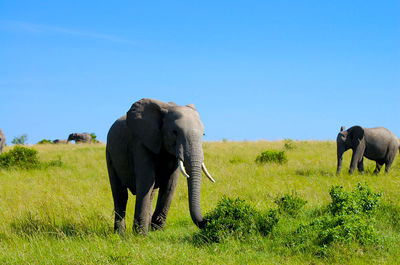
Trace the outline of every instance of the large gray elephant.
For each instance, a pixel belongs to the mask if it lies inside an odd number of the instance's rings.
[[[2,130],[0,128],[0,154],[1,154],[5,145],[6,139],[6,138]]]
[[[360,126],[353,126],[347,130],[342,126],[337,137],[337,174],[340,174],[342,163],[343,154],[346,150],[351,149],[353,150],[349,172],[350,174],[353,173],[356,168],[362,173],[364,172],[363,161],[363,157],[376,161],[376,167],[374,173],[379,173],[382,166],[385,164],[385,171],[388,172],[398,151],[399,151],[400,145],[398,139],[392,132],[387,129],[382,127],[372,128],[364,128]]]
[[[200,228],[204,227],[206,222],[201,212],[200,199],[201,170],[213,181],[203,163],[204,159],[202,147],[202,137],[204,133],[204,128],[198,113],[193,105],[179,106],[174,103],[167,103],[152,99],[142,99],[132,105],[126,116],[122,117],[115,122],[108,132],[106,150],[106,157],[109,176],[114,203],[115,217],[114,230],[120,233],[125,233],[125,215],[128,196],[128,189],[136,196],[136,200],[133,230],[143,234],[147,234],[150,224],[153,229],[160,229],[164,227],[179,175],[179,169],[187,178],[190,215],[193,221]],[[157,188],[159,189],[158,198],[155,210],[152,215],[152,200]]]
[[[67,144],[68,143],[73,140],[76,142],[74,143],[91,143],[92,141],[92,136],[88,133],[71,133],[68,138],[67,140]]]

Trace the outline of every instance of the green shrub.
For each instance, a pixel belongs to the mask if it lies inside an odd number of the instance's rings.
[[[282,197],[277,197],[274,202],[278,205],[278,209],[279,213],[285,213],[293,217],[296,217],[300,210],[307,202],[307,201],[299,197],[294,193],[290,194],[287,194]]]
[[[19,137],[14,137],[14,138],[11,142],[12,144],[19,145],[24,145],[26,143],[27,139],[28,139],[27,134],[24,134]]]
[[[92,142],[94,143],[98,143],[98,140],[96,139],[97,137],[95,133],[90,133],[90,134],[92,138]]]
[[[44,139],[40,141],[36,144],[52,144],[53,142],[52,141],[47,139]]]
[[[270,233],[278,221],[275,210],[270,210],[265,213],[263,213],[257,210],[240,198],[232,199],[224,196],[217,204],[216,208],[205,216],[207,223],[205,227],[197,234],[195,236],[196,241],[207,242],[222,242],[230,237],[239,240],[243,240],[252,235],[266,235]]]
[[[337,186],[331,187],[330,191],[330,195],[332,199],[332,203],[328,207],[333,215],[354,214],[362,214],[360,213],[370,214],[374,213],[376,209],[380,206],[380,201],[381,193],[374,193],[367,185],[363,186],[359,182],[354,191],[350,192],[345,192],[341,186]]]
[[[285,151],[269,150],[267,150],[263,152],[258,156],[257,155],[256,161],[257,163],[261,163],[262,164],[268,162],[273,162],[282,164],[287,162],[287,157]]]
[[[61,167],[63,164],[60,158],[57,160],[52,160],[47,162],[41,163],[38,158],[38,150],[32,149],[17,145],[12,149],[7,152],[0,154],[0,168],[9,169],[13,168],[22,169],[32,169],[54,167]]]
[[[37,168],[40,164],[37,156],[38,152],[38,151],[21,146],[16,146],[7,152],[0,154],[0,168],[3,168],[8,169],[13,167],[26,169]]]
[[[296,145],[295,145],[293,140],[289,139],[284,139],[284,149],[289,150],[291,150],[296,149]]]
[[[321,215],[308,224],[300,225],[293,235],[291,245],[312,244],[304,247],[314,249],[320,253],[324,253],[324,249],[333,243],[340,243],[365,245],[370,243],[374,243],[378,241],[378,235],[374,226],[375,222],[374,215],[380,204],[381,193],[374,193],[367,185],[363,186],[359,183],[355,189],[351,192],[344,191],[342,187],[338,186],[331,187],[330,194],[332,201]]]

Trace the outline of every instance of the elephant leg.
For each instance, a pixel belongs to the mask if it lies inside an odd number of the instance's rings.
[[[380,171],[384,163],[380,161],[376,161],[376,167],[374,171],[374,174],[378,174]]]
[[[135,209],[134,221],[133,230],[141,234],[146,235],[148,231],[150,222],[152,209],[151,200],[153,192],[154,185],[154,181],[152,182],[147,181],[141,185],[137,185],[137,191]]]
[[[349,170],[349,174],[352,174],[361,160],[363,159],[364,151],[365,150],[364,146],[360,144],[354,149],[353,150],[353,151],[350,168]]]
[[[136,156],[134,158],[134,165],[141,165],[135,167],[136,185],[136,199],[134,219],[133,230],[141,234],[146,235],[148,231],[150,223],[151,218],[152,206],[151,201],[153,193],[155,182],[155,171],[153,159],[151,155],[144,148],[139,146],[137,150]]]
[[[158,196],[156,208],[152,218],[151,225],[152,229],[155,230],[162,229],[165,225],[169,209],[175,192],[176,186],[178,182],[179,176],[179,171],[177,168],[167,181],[166,185],[162,185],[159,190],[159,194]]]
[[[362,156],[361,161],[359,161],[357,167],[358,165],[358,168],[359,172],[363,174],[364,172],[363,158]]]
[[[122,186],[120,181],[111,167],[108,168],[109,172],[110,182],[111,186],[113,199],[114,203],[114,210],[115,214],[114,225],[114,232],[118,232],[122,236],[125,232],[125,222],[126,208],[128,197],[128,193],[127,188]]]
[[[394,161],[394,159],[397,153],[397,148],[395,149],[390,151],[387,157],[387,161],[385,161],[385,172],[388,173]]]

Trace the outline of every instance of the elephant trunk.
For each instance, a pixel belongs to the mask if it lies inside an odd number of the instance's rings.
[[[190,162],[185,162],[185,166],[188,171],[190,177],[187,179],[188,183],[188,187],[189,207],[191,217],[193,221],[199,228],[203,228],[205,226],[206,222],[202,214],[200,204],[200,199],[201,177],[201,167],[202,161],[188,161]]]
[[[339,175],[342,168],[343,153],[345,152],[345,149],[339,146],[337,148],[337,169],[336,174]]]

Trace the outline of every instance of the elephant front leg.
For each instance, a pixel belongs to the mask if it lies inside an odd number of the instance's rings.
[[[159,191],[159,196],[158,196],[156,208],[151,221],[151,229],[156,230],[162,229],[165,225],[167,217],[170,207],[174,194],[179,177],[179,171],[177,168],[165,184],[161,185]]]
[[[152,197],[154,185],[154,181],[153,183],[149,183],[149,185],[144,188],[144,187],[139,191],[137,190],[135,209],[134,221],[133,228],[134,231],[140,234],[147,235],[149,227],[151,218],[152,205]]]
[[[364,151],[365,149],[363,144],[359,144],[353,151],[350,167],[349,172],[349,174],[352,174],[356,168],[363,159]]]

